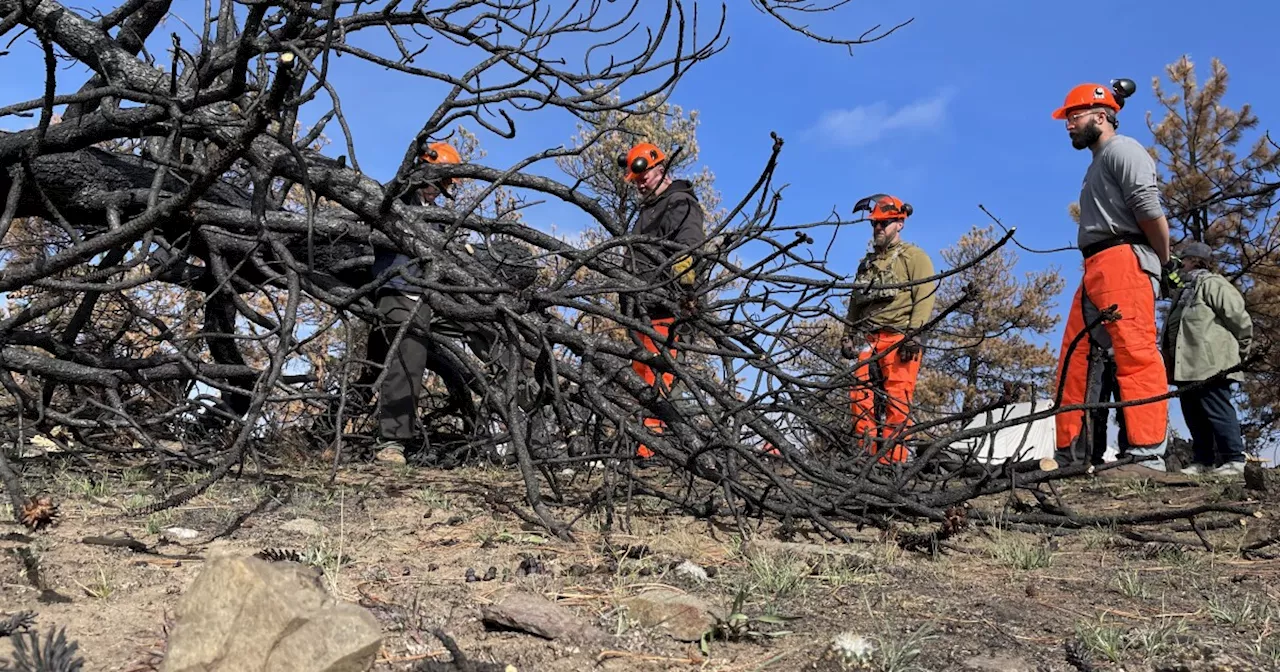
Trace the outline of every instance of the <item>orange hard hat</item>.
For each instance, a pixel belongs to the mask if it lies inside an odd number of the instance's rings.
[[[461,163],[461,157],[458,151],[446,142],[436,142],[428,145],[423,151],[420,157],[423,161],[431,163]]]
[[[1136,91],[1136,85],[1132,80],[1124,79],[1112,80],[1111,87],[1096,83],[1080,84],[1069,91],[1062,106],[1054,111],[1052,115],[1054,119],[1062,120],[1066,118],[1068,112],[1074,109],[1101,106],[1109,108],[1115,112],[1119,112],[1123,108],[1125,99]]]
[[[450,144],[443,142],[434,142],[426,146],[418,157],[423,162],[437,164],[456,164],[461,163],[460,153]],[[442,178],[436,185],[439,189],[444,190],[450,187],[454,183],[454,178]]]
[[[913,213],[913,207],[909,204],[896,197],[886,194],[874,194],[858,201],[853,208],[854,213],[864,210],[869,212],[868,220],[876,221],[883,221],[904,220]]]
[[[654,144],[647,142],[642,142],[633,146],[626,156],[618,156],[618,166],[624,170],[624,181],[635,182],[644,172],[666,160],[666,154]]]

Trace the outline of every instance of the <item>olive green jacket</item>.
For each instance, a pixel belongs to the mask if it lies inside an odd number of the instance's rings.
[[[1242,295],[1230,281],[1218,274],[1205,271],[1192,274],[1192,281],[1185,287],[1174,292],[1161,339],[1161,345],[1170,384],[1200,381],[1239,364],[1248,353],[1252,342],[1252,323]],[[1232,380],[1243,381],[1243,372],[1237,371],[1227,375]]]
[[[880,289],[880,285],[902,284],[931,277],[935,274],[931,260],[924,250],[913,244],[901,241],[883,251],[871,251],[860,262],[854,281],[855,286],[848,307],[845,335],[852,336],[854,332],[871,332],[886,328],[899,331],[921,328],[931,318],[939,281],[933,280],[904,288]]]

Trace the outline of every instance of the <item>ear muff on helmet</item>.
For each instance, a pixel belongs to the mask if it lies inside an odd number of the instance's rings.
[[[617,160],[619,167],[632,173],[637,174],[642,173],[649,169],[650,165],[648,157],[643,156],[639,156],[632,159],[629,164],[626,156],[619,156]]]
[[[1137,89],[1136,84],[1132,79],[1115,79],[1111,80],[1111,84],[1116,103],[1122,109],[1125,103],[1125,99],[1135,94]]]
[[[641,142],[632,147],[626,154],[617,158],[618,165],[623,171],[623,179],[629,182],[635,182],[647,171],[658,165],[667,163],[669,158],[658,146],[648,142]]]
[[[655,150],[648,150],[648,151],[633,157],[628,162],[628,156],[622,154],[617,158],[617,162],[620,168],[634,174],[641,174],[660,162],[659,153]]]
[[[457,149],[445,142],[434,142],[426,143],[424,142],[419,149],[417,160],[421,162],[434,163],[461,163],[461,156]]]
[[[458,164],[462,162],[461,156],[457,149],[445,142],[428,142],[424,141],[420,146],[415,162],[419,166],[426,164]],[[453,198],[450,188],[456,183],[454,178],[445,177],[425,184],[435,188],[449,198]]]

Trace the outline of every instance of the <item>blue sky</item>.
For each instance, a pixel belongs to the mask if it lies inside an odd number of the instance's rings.
[[[787,185],[780,219],[792,223],[823,220],[834,210],[847,217],[854,200],[874,192],[890,192],[912,203],[916,211],[903,235],[936,256],[974,224],[988,224],[979,202],[1018,230],[1018,240],[1033,249],[1071,246],[1075,230],[1066,206],[1076,198],[1089,155],[1071,148],[1062,123],[1049,118],[1069,88],[1079,83],[1128,76],[1140,85],[1121,115],[1121,131],[1149,144],[1144,115],[1157,107],[1149,82],[1182,54],[1190,54],[1203,78],[1213,57],[1222,59],[1232,74],[1227,104],[1251,103],[1263,126],[1280,127],[1280,91],[1274,85],[1275,49],[1263,40],[1240,39],[1238,31],[1218,29],[1213,5],[1185,0],[1108,3],[1098,6],[1001,0],[950,2],[861,0],[813,20],[817,32],[854,37],[875,24],[888,26],[914,17],[914,22],[882,41],[847,51],[790,33],[742,0],[731,0],[725,29],[731,40],[726,50],[687,73],[671,101],[700,113],[701,161],[714,172],[726,204],[734,204],[756,179],[770,149],[770,130],[787,140],[775,182]],[[442,89],[344,57],[334,61],[334,79],[353,129],[361,168],[378,179],[389,178]],[[502,168],[532,153],[568,142],[575,126],[567,114],[519,113],[514,141],[480,133],[490,164]],[[39,95],[39,79],[10,76],[22,66],[39,64],[38,51],[20,43],[1,62],[0,101]],[[1079,277],[1079,253],[1021,254],[1021,271],[1058,265],[1068,282],[1057,308],[1061,312]],[[833,270],[849,274],[865,246],[864,230],[844,232],[834,248]],[[565,232],[583,224],[565,207],[549,204],[526,213],[527,222]],[[1262,27],[1280,22],[1280,3],[1249,2],[1249,22]],[[174,10],[194,24],[202,4],[184,0]],[[466,64],[462,49],[440,48],[439,62]],[[718,16],[719,3],[700,2],[703,26]],[[186,31],[172,21],[151,42],[163,51],[170,31]],[[24,127],[29,119],[0,118],[0,128]],[[331,154],[345,153],[335,124]],[[366,43],[384,50],[390,41],[368,37]],[[1174,425],[1185,435],[1180,416]]]

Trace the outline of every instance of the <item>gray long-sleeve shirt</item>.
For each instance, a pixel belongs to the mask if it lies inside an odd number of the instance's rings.
[[[1096,152],[1085,176],[1079,201],[1080,217],[1077,243],[1080,248],[1104,240],[1126,234],[1144,234],[1137,222],[1154,219],[1164,214],[1161,204],[1155,163],[1144,147],[1133,138],[1117,134],[1100,147]]]
[[[1166,213],[1160,202],[1160,185],[1156,177],[1156,162],[1141,143],[1131,137],[1117,134],[1098,149],[1084,177],[1084,183],[1080,190],[1080,226],[1075,245],[1083,249],[1091,244],[1127,234],[1143,235],[1139,222],[1158,218]],[[1160,279],[1160,258],[1149,244],[1134,244],[1133,249],[1138,256],[1138,264],[1153,278]]]

